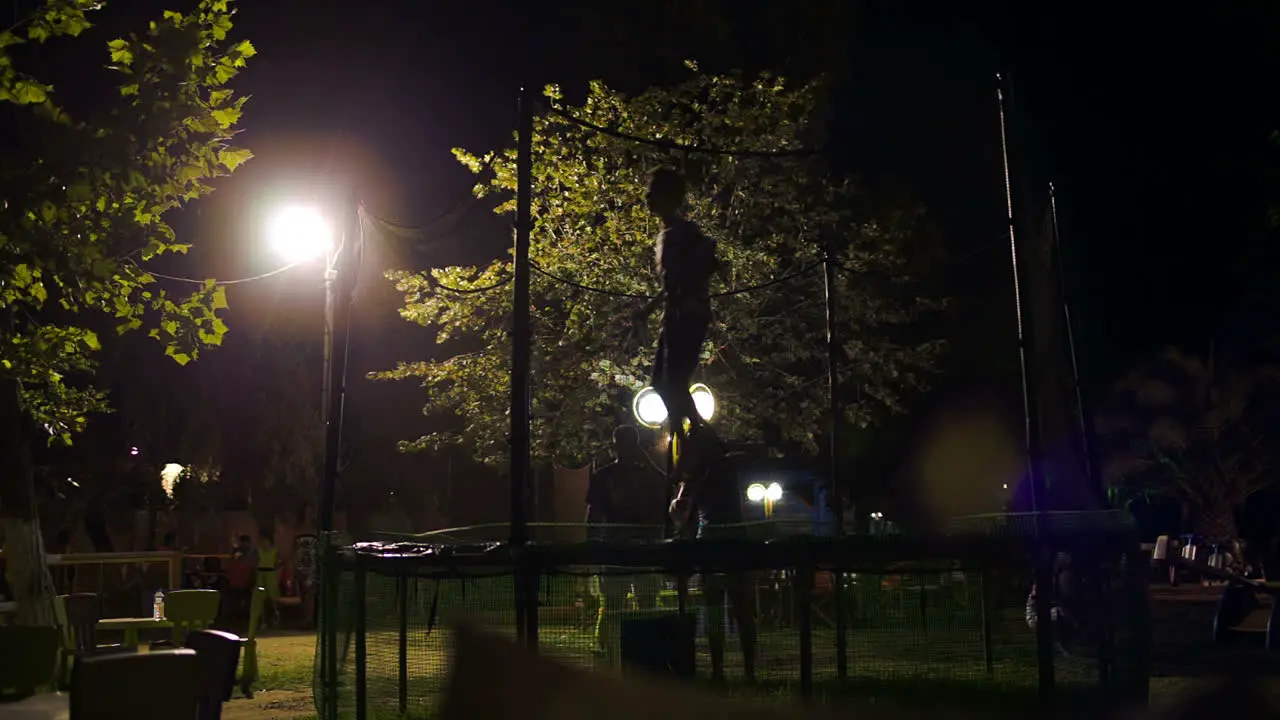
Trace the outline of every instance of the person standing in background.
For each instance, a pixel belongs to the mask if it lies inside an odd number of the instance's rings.
[[[254,582],[258,565],[258,551],[253,547],[250,535],[240,535],[233,550],[231,558],[226,568],[229,604],[237,615],[243,612],[247,622],[250,612]]]
[[[280,595],[280,587],[278,575],[278,568],[279,564],[278,551],[269,532],[261,532],[258,547],[256,580],[258,586],[263,588],[265,592],[263,607],[263,623],[268,626],[278,626],[280,620],[278,602]]]
[[[586,519],[590,538],[613,542],[644,541],[656,542],[662,539],[667,493],[667,478],[653,463],[640,445],[638,431],[633,425],[621,425],[613,434],[615,461],[596,470],[590,478],[586,500],[587,508]],[[656,610],[661,581],[658,574],[619,575],[606,572],[597,578],[600,607],[597,615],[596,636],[598,647],[603,652],[610,667],[617,667],[621,658],[620,638],[622,617],[628,610],[628,593],[633,590],[637,610]]]

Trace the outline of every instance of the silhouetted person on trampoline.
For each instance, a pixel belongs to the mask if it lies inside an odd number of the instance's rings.
[[[664,308],[652,383],[667,409],[669,426],[672,432],[684,437],[686,419],[694,429],[700,424],[689,389],[711,318],[710,279],[719,269],[715,241],[703,234],[697,225],[682,216],[687,189],[683,178],[675,169],[663,168],[654,172],[650,179],[646,199],[650,210],[661,220],[663,228],[656,241],[655,253],[656,265],[661,283],[661,293],[644,310],[645,317],[660,301]]]

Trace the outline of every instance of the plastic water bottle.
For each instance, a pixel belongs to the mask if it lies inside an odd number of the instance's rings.
[[[164,619],[164,592],[158,590],[155,594],[153,600],[153,620],[160,620]]]

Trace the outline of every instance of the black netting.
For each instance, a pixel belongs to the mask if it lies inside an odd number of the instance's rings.
[[[516,552],[478,531],[451,532],[468,543],[441,543],[441,534],[335,547],[326,560],[330,609],[322,613],[317,660],[317,703],[323,717],[352,717],[362,696],[370,718],[432,716],[449,671],[449,624],[460,616],[517,641],[516,602],[519,576],[536,585],[538,652],[576,666],[605,671],[655,664],[677,674],[685,672],[679,626],[692,629],[692,672],[697,683],[713,673],[712,642],[723,637],[722,670],[729,692],[774,697],[807,693],[832,704],[893,696],[898,700],[928,697],[985,698],[991,704],[1034,703],[1038,686],[1037,642],[1029,596],[1033,572],[1032,523],[1025,517],[992,516],[959,522],[948,536],[928,539],[905,536],[755,540],[610,546],[597,543],[535,544]],[[1128,572],[1138,547],[1130,526],[1118,513],[1070,514],[1050,517],[1043,527],[1055,549],[1055,674],[1058,696],[1100,707],[1145,695],[1147,671],[1147,594],[1141,573]],[[840,613],[845,619],[847,669],[841,677],[837,633]],[[755,637],[755,681],[748,683],[743,646]]]

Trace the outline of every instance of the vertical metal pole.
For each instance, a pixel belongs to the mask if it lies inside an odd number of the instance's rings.
[[[1054,644],[1050,602],[1053,592],[1052,564],[1054,559],[1048,537],[1045,513],[1045,486],[1041,463],[1042,459],[1039,404],[1036,372],[1030,361],[1030,348],[1034,347],[1032,323],[1023,320],[1022,299],[1026,292],[1024,273],[1020,273],[1015,226],[1015,218],[1007,136],[1003,78],[997,74],[997,93],[1005,187],[1019,353],[1023,391],[1029,480],[1035,531],[1035,580],[1037,589],[1034,607],[1037,618],[1036,629],[1040,700],[1046,704],[1052,701],[1054,693]]]
[[[812,610],[813,567],[806,558],[804,566],[798,569],[796,590],[800,596],[796,609],[799,637],[801,695],[804,700],[812,699],[813,690]]]
[[[836,328],[835,270],[833,255],[829,245],[825,248],[824,261],[824,286],[826,306],[826,334],[828,377],[828,428],[829,436],[828,459],[828,469],[831,492],[831,502],[839,534],[843,534],[844,530],[843,495],[851,489],[843,487],[838,477],[838,456],[841,419],[841,406],[839,394],[838,361],[838,338]],[[859,509],[855,506],[855,516]]]
[[[320,596],[322,625],[326,625],[326,642],[322,642],[322,665],[321,682],[327,703],[326,714],[336,718],[337,686],[336,612],[339,572],[334,536],[335,524],[336,487],[339,479],[341,431],[345,391],[345,377],[350,344],[350,291],[355,278],[342,276],[343,260],[358,252],[357,244],[361,242],[357,201],[353,192],[343,216],[342,239],[337,252],[331,253],[326,258],[325,283],[324,363],[322,384],[325,418],[324,463],[320,486],[318,516],[320,534],[325,552],[335,553],[321,575],[322,591]]]
[[[531,216],[533,97],[529,87],[522,87],[520,92],[517,159],[517,200],[513,268],[513,303],[510,420],[511,455],[510,460],[511,482],[511,498],[510,539],[513,544],[523,544],[528,540],[527,519],[527,500],[530,469],[530,371],[531,353],[530,268],[529,264]]]
[[[338,716],[337,700],[338,692],[337,610],[339,585],[342,570],[340,561],[341,557],[332,533],[325,533],[321,539],[321,590],[322,594],[321,605],[320,624],[323,629],[322,656],[322,694],[325,699],[325,715],[328,720],[336,720]]]
[[[325,276],[326,291],[323,395],[326,409],[325,422],[324,463],[320,492],[319,525],[322,534],[335,530],[336,487],[339,479],[340,449],[345,390],[345,380],[350,344],[350,300],[355,278],[350,276],[351,264],[344,261],[360,251],[358,246],[362,241],[359,224],[358,202],[353,192],[343,216],[342,238],[338,250],[327,257]]]
[[[335,345],[336,289],[337,272],[334,266],[338,258],[330,256],[325,272],[325,294],[322,396],[325,435],[324,440],[324,464],[319,491],[319,506],[318,511],[319,531],[322,536],[333,530],[336,477],[338,462],[338,450],[337,415],[335,411],[333,358]]]
[[[358,553],[355,557],[355,567],[354,571],[355,581],[355,684],[356,720],[367,720],[368,715],[367,680],[367,576],[362,558]]]
[[[517,201],[513,261],[513,294],[510,432],[511,453],[510,460],[510,543],[517,556],[515,606],[518,638],[526,644],[530,609],[527,574],[521,550],[528,540],[527,513],[528,486],[530,474],[530,379],[531,347],[530,274],[529,260],[531,223],[533,97],[532,89],[527,85],[521,88],[518,107]]]
[[[1130,603],[1127,615],[1131,623],[1132,674],[1127,689],[1132,695],[1126,694],[1126,698],[1136,707],[1145,707],[1149,704],[1151,665],[1152,608],[1146,569],[1145,555],[1139,547],[1132,546],[1124,558],[1126,594]]]
[[[530,651],[536,653],[539,645],[539,595],[538,588],[541,577],[540,569],[535,557],[529,557],[526,561],[525,580],[524,584],[526,613],[524,643]]]
[[[830,493],[829,499],[835,519],[837,536],[844,535],[843,488],[838,479],[838,454],[842,411],[839,394],[838,361],[838,339],[836,325],[835,270],[832,250],[829,242],[824,249],[824,285],[826,304],[826,337],[828,361],[829,427],[828,469]],[[833,595],[836,617],[837,676],[842,680],[848,676],[848,661],[846,616],[843,605],[843,578],[840,568],[836,568]],[[861,508],[855,506],[855,513]]]
[[[994,673],[994,658],[993,654],[991,625],[990,592],[988,577],[986,571],[980,571],[979,576],[980,593],[979,597],[981,630],[983,649],[984,666],[986,674],[991,677]]]
[[[408,670],[407,666],[408,654],[408,627],[409,595],[408,590],[409,580],[406,576],[397,577],[397,603],[399,615],[398,640],[398,702],[399,712],[401,716],[407,715],[408,695]]]
[[[677,613],[679,617],[684,618],[688,610],[688,602],[690,575],[683,568],[684,554],[680,557],[681,565],[676,577]],[[676,475],[675,470],[678,437],[674,431],[669,430],[666,457],[666,475],[668,483],[668,492],[673,498],[677,490],[675,482]],[[685,534],[686,528],[676,528],[668,512],[665,524],[671,528],[671,538],[678,540]],[[689,518],[696,522],[696,518]],[[701,589],[706,592],[705,588]]]

